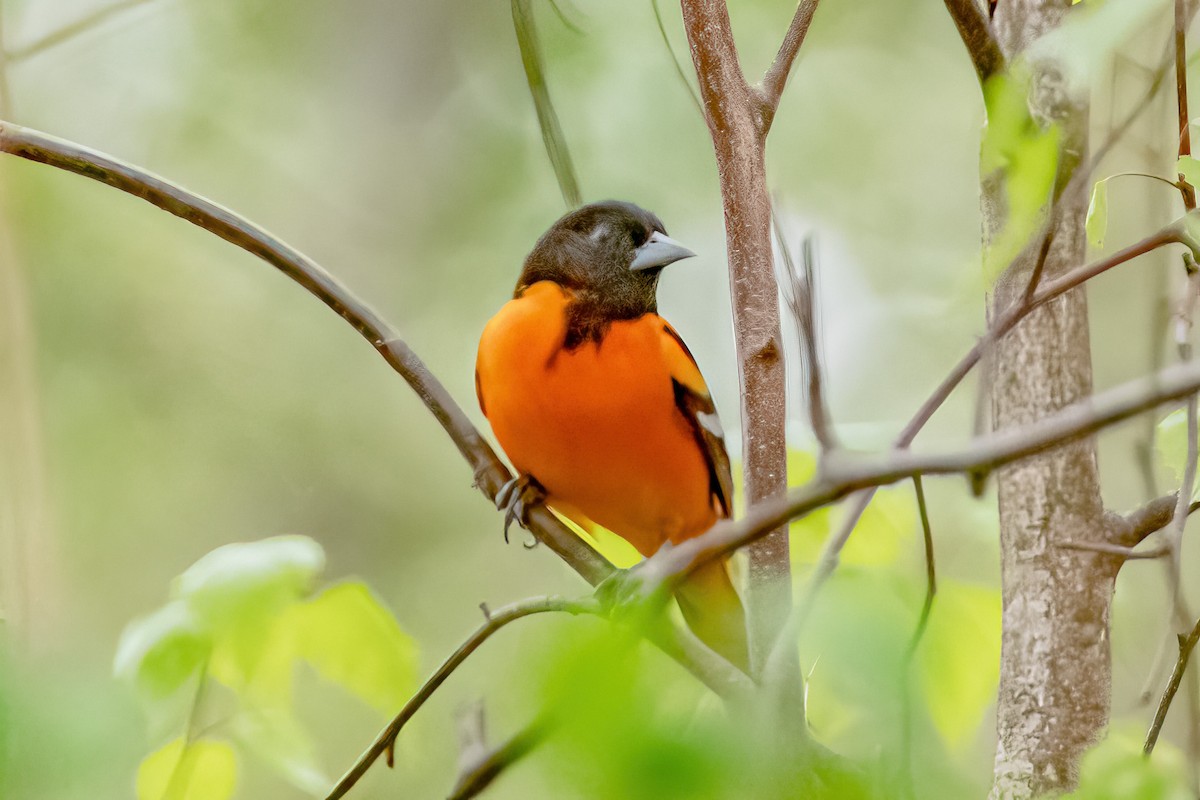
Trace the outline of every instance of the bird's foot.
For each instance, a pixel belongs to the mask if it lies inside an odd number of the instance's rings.
[[[496,507],[505,512],[504,529],[504,539],[508,544],[510,526],[515,520],[523,529],[528,527],[528,508],[543,502],[546,496],[545,490],[531,475],[521,474],[503,485],[496,495],[495,499]]]

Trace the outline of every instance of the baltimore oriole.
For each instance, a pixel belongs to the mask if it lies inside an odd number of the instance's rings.
[[[480,340],[476,369],[476,387],[480,405],[502,447],[520,475],[497,500],[523,514],[523,504],[539,494],[556,511],[590,532],[596,524],[622,537],[647,557],[667,542],[677,543],[702,533],[731,512],[733,495],[730,465],[715,407],[695,360],[676,331],[657,313],[656,290],[662,268],[695,254],[668,237],[659,218],[631,203],[611,201],[585,206],[562,217],[540,238],[525,262],[513,296],[487,324]],[[714,562],[689,576],[675,596],[690,627],[704,642],[745,671],[749,668],[743,608],[723,562]]]

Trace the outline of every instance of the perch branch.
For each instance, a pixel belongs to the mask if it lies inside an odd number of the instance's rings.
[[[1172,400],[1178,400],[1200,390],[1200,364],[1192,362],[1171,366],[1147,377],[1126,383],[1075,403],[1020,429],[1007,429],[979,438],[967,449],[942,454],[920,455],[904,450],[894,451],[882,457],[860,458],[845,453],[831,454],[826,474],[808,484],[750,509],[739,522],[721,522],[707,533],[658,554],[633,570],[642,582],[643,591],[656,591],[662,584],[673,585],[704,563],[730,554],[790,520],[837,501],[858,490],[885,485],[918,475],[961,474],[978,477],[1008,464],[1093,433]]]
[[[153,205],[202,228],[271,264],[331,308],[372,344],[389,365],[405,379],[437,419],[474,471],[476,484],[490,500],[512,476],[494,451],[440,382],[388,324],[318,264],[245,218],[144,170],[82,146],[0,120],[0,151],[87,177],[146,200]],[[613,567],[542,505],[530,510],[530,528],[537,537],[594,586],[614,572]]]
[[[438,380],[390,326],[315,262],[240,216],[163,179],[111,157],[43,133],[0,121],[0,151],[87,177],[143,199],[218,236],[271,264],[334,310],[375,347],[382,357],[406,380],[437,419],[475,472],[475,483],[490,500],[511,476],[506,467]],[[740,690],[746,681],[737,670],[698,643],[692,635],[669,625],[648,633],[649,640],[723,697]],[[596,585],[617,572],[609,563],[542,504],[529,509],[528,520],[531,532],[591,584]]]

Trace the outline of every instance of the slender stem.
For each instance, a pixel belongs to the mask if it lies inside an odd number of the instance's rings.
[[[546,721],[539,719],[519,731],[498,747],[490,751],[486,756],[460,775],[455,786],[447,800],[465,800],[476,797],[492,784],[503,771],[527,755],[546,739],[549,727]]]
[[[390,766],[396,738],[405,725],[453,672],[490,637],[508,624],[531,615],[550,612],[564,612],[572,614],[601,614],[600,604],[592,599],[580,600],[569,600],[553,597],[539,597],[512,604],[487,614],[486,622],[478,629],[440,666],[389,724],[382,731],[327,795],[326,800],[337,800],[345,795],[380,756],[386,754]]]
[[[795,59],[806,37],[818,4],[819,0],[799,0],[795,13],[774,60],[764,75],[759,91],[763,105],[763,128],[764,136],[772,122]]]
[[[917,475],[912,479],[922,527],[926,570],[926,590],[922,607],[915,629],[906,650],[901,677],[901,750],[900,761],[908,796],[915,796],[912,780],[912,698],[909,684],[914,657],[926,630],[936,593],[936,566],[931,527],[921,476]]]
[[[1148,731],[1143,749],[1144,755],[1150,756],[1154,750],[1168,711],[1181,683],[1192,652],[1200,640],[1200,619],[1198,619],[1186,637],[1180,637],[1178,655],[1174,669],[1161,697],[1152,722]]]
[[[1174,10],[1175,69],[1179,140],[1178,154],[1181,158],[1191,155],[1190,117],[1188,110],[1186,49],[1187,7],[1186,0],[1175,0]],[[1179,184],[1186,209],[1190,211],[1196,209],[1196,194],[1195,189],[1180,173]]]

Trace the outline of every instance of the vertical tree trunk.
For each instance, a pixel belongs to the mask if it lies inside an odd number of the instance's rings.
[[[1003,605],[1002,659],[997,714],[998,737],[992,798],[1025,798],[1070,790],[1076,783],[1080,755],[1100,737],[1108,720],[1110,701],[1109,607],[1118,563],[1110,556],[1056,547],[1062,540],[1097,541],[1105,539],[1106,523],[1100,492],[1094,439],[1087,439],[1001,470],[998,477]],[[1092,393],[1092,373],[1085,289],[1080,287],[1032,314],[996,347],[991,369],[993,422],[995,429],[1022,426]],[[1069,97],[1064,76],[1048,63],[1036,66],[1030,96],[1030,108],[1040,124],[1058,123],[1063,131],[1059,183],[1066,183],[1087,152],[1087,99]],[[1034,38],[1059,25],[1072,0],[1002,0],[996,10],[995,31],[1010,64]],[[1069,191],[1063,195],[1043,273],[1047,280],[1083,262],[1086,245],[1084,231],[1085,191]],[[1021,301],[1039,255],[1040,236],[997,282],[990,301],[990,315]],[[1006,220],[1002,179],[997,176],[983,176],[984,246],[996,238]]]
[[[777,288],[773,270],[770,231],[770,200],[766,185],[764,154],[766,130],[763,98],[746,82],[741,69],[724,0],[684,0],[681,7],[716,156],[724,207],[736,345],[743,399],[742,420],[746,500],[751,505],[786,492],[785,393],[786,378],[780,343],[780,319]],[[753,664],[760,668],[791,608],[790,564],[786,526],[748,547],[750,570],[747,598]]]

